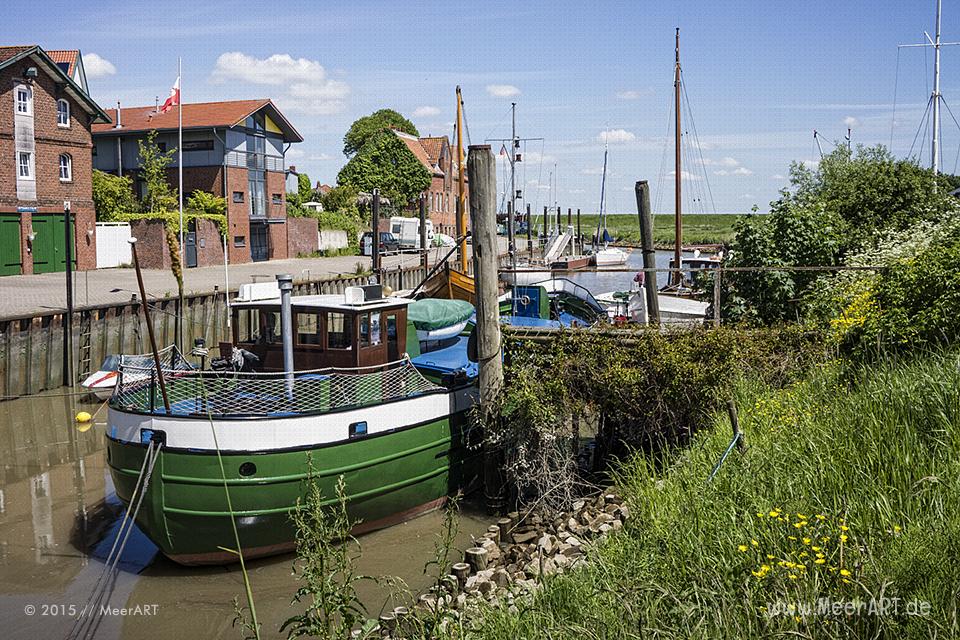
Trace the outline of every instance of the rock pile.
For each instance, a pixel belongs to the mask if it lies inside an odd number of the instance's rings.
[[[544,576],[569,571],[586,562],[586,547],[591,543],[622,527],[630,515],[628,507],[612,488],[596,496],[575,501],[568,512],[550,515],[538,511],[512,512],[500,519],[480,539],[474,539],[475,545],[464,552],[464,561],[453,564],[439,586],[420,596],[419,605],[423,613],[443,613],[452,619],[468,616],[482,603],[492,606],[504,605],[516,612],[516,601],[533,593]],[[397,622],[411,613],[403,606],[393,612],[385,614],[380,618],[380,634],[384,637],[401,637],[403,626]]]

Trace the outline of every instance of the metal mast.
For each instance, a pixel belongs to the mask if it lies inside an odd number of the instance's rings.
[[[940,73],[941,17],[942,0],[937,0],[936,20],[935,39],[933,43],[935,53],[934,58],[934,83],[932,97],[933,128],[931,149],[932,159],[931,164],[934,175],[938,174],[939,170],[939,166],[940,120]],[[929,41],[929,35],[927,37]]]
[[[681,112],[680,108],[681,92],[681,77],[680,54],[679,28],[676,28],[675,61],[675,198],[675,240],[674,267],[678,270],[673,273],[673,281],[678,287],[681,283],[681,272],[679,271],[681,263],[682,227],[681,164]]]

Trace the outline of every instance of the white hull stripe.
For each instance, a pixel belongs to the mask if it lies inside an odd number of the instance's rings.
[[[270,419],[191,418],[131,413],[111,408],[108,414],[108,436],[122,442],[141,443],[143,431],[164,431],[167,448],[216,451],[218,444],[221,451],[263,451],[311,447],[349,440],[349,428],[351,424],[365,422],[367,435],[372,435],[411,425],[436,421],[470,408],[476,401],[477,393],[474,387],[443,393],[436,393],[342,412],[304,416],[279,417]]]

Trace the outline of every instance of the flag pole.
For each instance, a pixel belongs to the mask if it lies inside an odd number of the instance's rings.
[[[182,130],[182,58],[178,56],[178,164],[178,177],[179,223],[179,248],[182,280],[185,264],[184,231],[183,196],[183,153]],[[179,326],[178,347],[182,353],[184,346],[183,342],[184,328],[184,306],[183,285],[180,289],[179,312]]]

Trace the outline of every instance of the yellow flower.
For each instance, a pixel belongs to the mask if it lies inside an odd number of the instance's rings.
[[[796,622],[799,622],[803,619],[799,616],[794,616],[794,618]]]
[[[816,517],[818,520],[823,521],[826,519],[825,516],[821,515],[822,514],[817,514]]]
[[[841,525],[840,528],[841,531],[847,531],[850,529],[845,525]]]
[[[766,558],[770,560],[776,559],[775,558],[774,556],[770,554],[766,554]]]
[[[813,546],[810,548],[814,551],[821,551],[821,547],[817,546]]]
[[[825,557],[823,553],[818,553],[816,554],[817,558],[823,558]]]
[[[751,545],[755,547],[757,547],[759,543],[758,542],[757,540],[753,539],[751,541]]]
[[[841,575],[845,577],[851,575],[851,573],[849,570],[845,569],[841,569],[840,572]]]
[[[771,510],[769,513],[769,516],[774,518],[779,516],[780,515],[779,511],[775,510]]]
[[[739,545],[738,546],[738,550],[741,552],[746,552],[748,549],[749,548],[745,545],[741,545],[743,544]]]
[[[821,558],[817,558],[819,559],[814,560],[814,563],[818,565],[821,565],[825,563],[825,559]]]
[[[840,535],[839,538],[841,542],[845,542],[848,540],[848,536],[844,534],[842,535]]]
[[[825,536],[821,538],[822,543],[823,542],[828,542],[829,540],[829,536]]]
[[[806,545],[808,545],[811,543],[811,539],[807,537],[805,537],[802,539],[802,543]]]
[[[795,580],[797,579],[797,575],[795,574],[790,574],[788,579]]]
[[[755,515],[759,518],[765,517],[764,516],[765,514],[761,512],[759,512]]]
[[[893,531],[895,532],[899,532],[901,531],[901,527],[897,525],[894,525],[893,527]]]
[[[803,520],[807,520],[807,516],[801,513],[797,513],[797,517]]]
[[[796,541],[797,539],[796,537],[792,536],[788,536],[788,539],[791,540]]]

